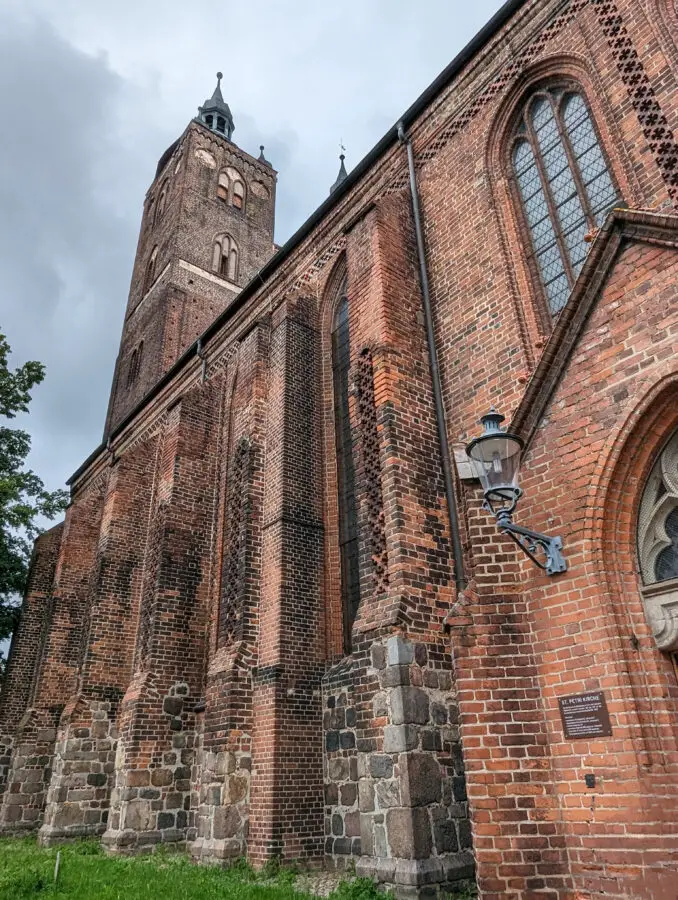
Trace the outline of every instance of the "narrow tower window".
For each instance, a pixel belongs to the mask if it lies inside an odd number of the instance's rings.
[[[130,360],[127,379],[127,387],[130,388],[136,381],[140,372],[143,350],[144,343],[143,339],[133,351]]]
[[[213,252],[213,270],[222,277],[234,281],[238,278],[238,247],[229,235],[219,235],[215,241]]]
[[[162,185],[155,209],[153,224],[160,220],[165,210],[166,201],[168,186],[168,182],[166,179]]]
[[[223,117],[219,116],[218,118],[217,116],[217,124],[216,128],[218,132],[224,133],[225,129],[225,120]]]
[[[157,253],[158,248],[155,246],[148,261],[144,280],[143,291],[145,295],[153,284],[155,277],[155,272]]]
[[[341,574],[341,588],[344,624],[344,642],[346,651],[350,650],[351,630],[358,611],[360,599],[358,534],[357,512],[355,493],[355,476],[349,408],[349,381],[350,359],[349,324],[349,306],[344,283],[334,319],[332,333],[332,357],[334,392],[334,406],[338,486],[339,538]]]
[[[233,198],[232,202],[235,207],[242,210],[244,203],[244,186],[242,182],[238,180],[234,182],[233,189]]]
[[[607,214],[617,201],[617,194],[587,106],[580,93],[561,87],[553,87],[533,95],[525,106],[513,141],[512,160],[525,218],[530,231],[536,264],[551,314],[556,315],[564,306],[586,257],[587,247],[584,237],[593,228],[601,226]]]

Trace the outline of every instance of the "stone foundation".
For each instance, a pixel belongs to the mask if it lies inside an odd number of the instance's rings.
[[[341,869],[352,855],[357,857],[356,872],[376,879],[403,897],[450,891],[475,874],[458,719],[458,708],[448,657],[443,646],[411,642],[395,636],[378,642],[335,667],[324,680],[324,699],[326,852]]]
[[[358,806],[358,761],[356,732],[357,716],[352,688],[354,671],[356,664],[353,659],[347,659],[335,666],[325,679],[323,697],[324,704],[323,721],[325,752],[325,854],[330,857],[337,868],[344,869],[361,854],[360,825],[360,814]]]
[[[105,846],[112,852],[128,853],[148,850],[160,843],[183,845],[196,838],[195,828],[189,827],[189,812],[191,805],[191,778],[195,755],[195,733],[193,727],[186,727],[188,719],[192,723],[195,717],[186,710],[194,705],[194,701],[187,703],[188,685],[179,682],[172,687],[162,702],[161,707],[169,728],[169,734],[163,740],[169,748],[162,752],[154,751],[143,768],[140,764],[144,758],[142,747],[137,743],[132,750],[127,750],[122,735],[118,740],[115,765],[115,785],[111,792],[108,825],[102,839]],[[136,708],[137,723],[142,713]]]
[[[117,735],[114,718],[115,708],[107,701],[86,701],[82,698],[75,698],[64,710],[57,736],[51,782],[48,791],[44,819],[39,835],[39,842],[44,845],[75,837],[102,834],[106,827],[115,765],[115,754]]]
[[[14,743],[14,739],[13,735],[6,731],[0,733],[0,799],[6,788],[8,777],[11,765],[11,761],[12,751]]]
[[[207,861],[227,860],[246,856],[249,814],[251,753],[226,751],[216,752],[206,751],[201,748],[196,753],[196,779],[197,809],[194,814],[197,825],[197,837],[191,846],[191,854],[196,860]]]
[[[13,834],[37,829],[42,823],[47,793],[51,778],[51,771],[56,735],[56,724],[61,710],[28,709],[21,721],[15,737],[5,790],[0,808],[0,834]]]

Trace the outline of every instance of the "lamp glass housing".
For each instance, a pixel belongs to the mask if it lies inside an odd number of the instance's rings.
[[[483,434],[468,445],[467,452],[488,501],[492,499],[513,502],[521,495],[518,480],[523,440],[517,436],[501,429],[500,424],[504,417],[500,414],[493,411],[481,419],[484,429]]]

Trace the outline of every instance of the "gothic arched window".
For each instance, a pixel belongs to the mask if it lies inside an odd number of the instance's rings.
[[[217,191],[217,197],[224,202],[228,202],[229,188],[229,180],[226,172],[219,173]]]
[[[161,189],[156,207],[154,222],[159,220],[162,216],[165,209],[168,185],[168,181],[165,181]]]
[[[147,264],[143,287],[143,294],[146,294],[147,292],[153,284],[155,277],[155,271],[158,248],[155,246],[152,251]]]
[[[133,351],[130,360],[127,379],[127,388],[131,387],[136,381],[140,370],[144,343],[143,339]]]
[[[617,202],[618,196],[589,111],[583,96],[574,90],[562,86],[543,89],[532,95],[524,107],[513,139],[512,162],[524,213],[530,233],[536,266],[551,314],[556,315],[565,304],[586,257],[587,245],[584,238],[591,229],[601,226],[608,212]]]
[[[678,430],[673,435],[665,446],[651,471],[645,486],[641,500],[638,519],[638,547],[639,565],[643,584],[642,593],[647,617],[658,647],[662,650],[678,651]]]
[[[244,205],[244,185],[240,180],[236,180],[233,186],[233,194],[232,205],[239,209],[242,209]]]
[[[647,585],[678,577],[678,432],[676,432],[666,445],[650,474],[643,493],[640,507],[638,525],[638,544],[642,581]]]
[[[216,238],[213,250],[213,270],[219,275],[232,281],[236,280],[238,276],[238,249],[234,240],[228,235],[221,235]]]
[[[341,575],[341,587],[344,627],[344,642],[346,651],[350,650],[350,638],[352,626],[357,614],[360,599],[358,525],[355,492],[355,476],[349,408],[349,381],[350,359],[349,324],[349,306],[344,283],[334,318],[332,332],[332,359],[334,394],[334,409],[338,486],[339,537]]]

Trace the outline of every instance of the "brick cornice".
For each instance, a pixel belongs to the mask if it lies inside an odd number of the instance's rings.
[[[620,248],[632,243],[649,243],[678,251],[678,216],[661,214],[642,210],[629,210],[615,209],[610,215],[595,240],[567,304],[562,311],[520,402],[513,415],[510,428],[524,438],[527,448],[550,404],[554,393],[566,370],[605,285],[613,271]]]

